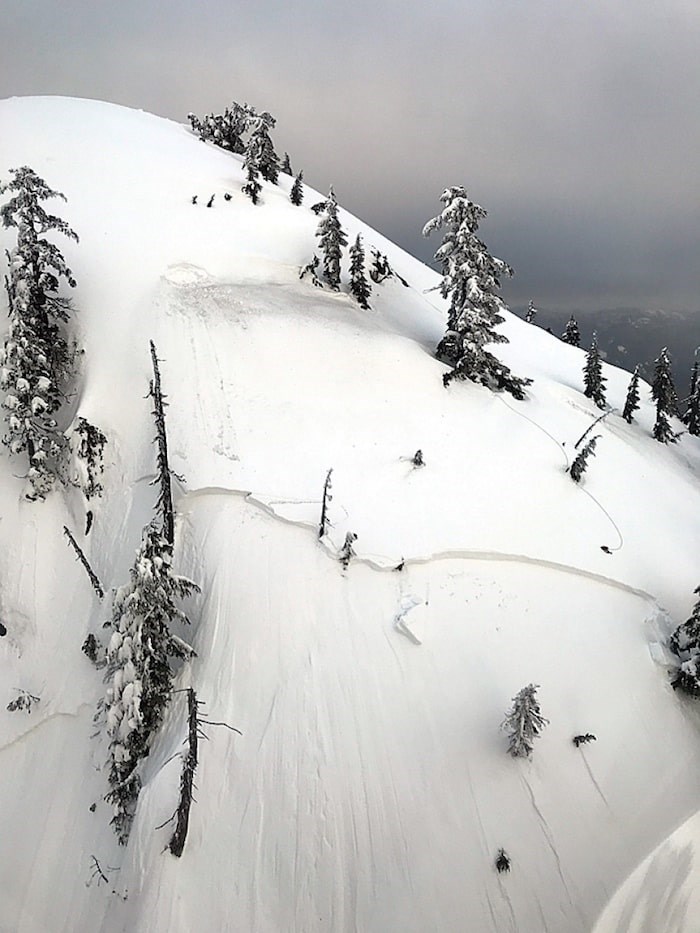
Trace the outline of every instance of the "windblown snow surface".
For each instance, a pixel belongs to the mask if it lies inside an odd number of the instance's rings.
[[[394,279],[373,288],[371,311],[362,311],[348,295],[317,289],[297,276],[316,248],[312,190],[298,209],[287,200],[291,179],[265,185],[257,208],[241,192],[241,160],[198,140],[184,126],[109,104],[34,97],[0,102],[0,173],[27,163],[68,199],[51,205],[80,235],[80,243],[59,242],[79,283],[73,294],[84,360],[74,411],[99,425],[108,436],[105,488],[90,535],[84,533],[86,504],[77,489],[57,491],[43,504],[22,500],[22,460],[0,460],[0,614],[8,633],[0,642],[0,924],[1,933],[292,931],[402,931],[696,931],[698,927],[696,842],[700,801],[700,737],[696,707],[670,689],[666,639],[692,608],[700,532],[700,443],[687,435],[668,447],[654,442],[648,386],[634,425],[619,416],[630,374],[604,366],[612,412],[595,430],[602,436],[581,488],[565,472],[576,441],[600,412],[581,394],[584,353],[509,315],[502,329],[512,342],[496,350],[517,373],[535,379],[523,403],[466,382],[442,388],[443,367],[432,355],[446,320],[434,273],[341,210],[345,230],[384,251],[409,287]],[[189,606],[196,659],[179,670],[176,687],[195,686],[208,718],[242,730],[211,726],[202,744],[189,834],[182,859],[166,851],[177,801],[186,718],[185,694],[174,694],[163,729],[143,769],[144,784],[129,845],[120,848],[108,821],[105,738],[92,718],[105,684],[79,647],[109,616],[109,596],[100,603],[61,533],[70,526],[107,590],[123,583],[155,503],[153,427],[148,398],[149,338],[158,345],[173,469],[185,478],[177,488],[176,569],[203,587]],[[542,713],[551,720],[529,761],[511,759],[499,726],[515,692],[530,682],[538,684]],[[331,532],[323,543],[317,537],[322,485],[332,466]],[[357,534],[356,557],[344,572],[336,556],[348,530]],[[4,709],[21,688],[41,698],[29,713]],[[511,858],[511,873],[498,875],[493,860],[502,846]],[[571,737],[587,731],[598,740],[575,749]],[[427,465],[414,470],[409,459],[420,447]],[[0,246],[10,248],[13,231],[1,231]],[[109,882],[93,874],[95,857]]]

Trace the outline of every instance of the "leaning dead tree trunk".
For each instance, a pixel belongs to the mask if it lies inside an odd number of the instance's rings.
[[[574,449],[578,449],[582,442],[598,423],[605,419],[611,413],[607,411],[600,416],[593,421],[593,422],[586,430],[577,441],[574,446]]]
[[[318,535],[319,539],[323,538],[328,529],[328,503],[333,499],[330,493],[331,487],[331,475],[334,469],[330,468],[327,474],[324,485],[321,515]]]
[[[72,534],[68,527],[64,525],[64,533],[75,551],[86,572],[95,591],[100,599],[104,599],[104,590],[99,580],[90,565],[85,555]]]
[[[222,726],[241,735],[241,731],[223,722],[216,722],[199,717],[198,712],[199,708],[202,704],[197,700],[196,691],[192,688],[187,688],[188,708],[188,736],[186,740],[188,747],[187,753],[184,757],[180,781],[180,796],[177,809],[172,818],[176,818],[176,825],[167,848],[178,858],[182,855],[188,831],[191,805],[193,801],[194,775],[198,762],[198,738],[207,738],[201,727],[205,725]]]
[[[150,341],[150,347],[154,377],[150,384],[149,395],[154,399],[154,408],[153,413],[156,425],[156,441],[158,445],[158,455],[157,459],[158,475],[157,482],[160,488],[159,496],[156,507],[161,511],[163,523],[163,534],[171,549],[174,547],[174,512],[165,423],[165,403],[161,388],[161,381],[156,348],[153,341]]]
[[[198,761],[197,753],[198,749],[199,727],[197,715],[198,703],[194,689],[190,687],[187,691],[188,703],[188,750],[185,756],[180,781],[180,797],[176,813],[176,825],[168,846],[172,854],[179,858],[182,854],[188,831],[190,810],[193,797],[194,774]]]

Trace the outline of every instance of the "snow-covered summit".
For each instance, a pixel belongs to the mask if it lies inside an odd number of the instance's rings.
[[[665,640],[692,608],[700,530],[700,443],[687,435],[668,447],[651,438],[654,412],[646,385],[633,425],[620,418],[630,374],[604,365],[610,414],[595,428],[601,439],[580,487],[565,473],[578,439],[601,412],[582,394],[584,353],[509,315],[495,353],[532,383],[522,403],[468,382],[442,387],[443,366],[433,355],[446,321],[437,275],[341,209],[343,229],[385,253],[400,276],[374,286],[367,312],[346,293],[315,288],[298,274],[316,249],[316,192],[307,187],[302,207],[290,204],[291,176],[263,186],[257,207],[243,194],[242,159],[200,141],[184,126],[114,105],[59,97],[0,101],[0,180],[12,166],[28,165],[68,198],[60,212],[81,240],[60,244],[79,284],[72,294],[84,357],[75,414],[98,424],[108,438],[104,495],[94,506],[93,530],[84,535],[86,504],[77,490],[57,490],[43,504],[22,501],[21,461],[0,459],[0,617],[8,632],[0,641],[0,834],[1,931],[266,931],[591,930],[616,889],[665,839],[688,847],[689,829],[672,836],[700,807],[700,743],[693,708],[669,688]],[[185,479],[177,488],[176,569],[203,589],[188,609],[196,659],[182,667],[177,687],[194,686],[212,721],[226,721],[244,734],[213,727],[202,746],[189,834],[182,859],[164,851],[177,798],[187,695],[175,694],[156,745],[145,763],[136,821],[127,848],[119,847],[108,821],[104,739],[91,720],[105,683],[79,647],[110,616],[62,538],[63,525],[71,527],[106,589],[123,584],[154,506],[154,429],[147,395],[152,338],[161,360],[172,468]],[[542,712],[550,721],[528,761],[510,759],[500,724],[513,696],[528,683],[538,683]],[[684,905],[696,851],[690,845],[683,882],[655,871],[657,888]],[[332,466],[331,532],[322,544],[317,537],[323,481]],[[5,711],[19,690],[40,698],[30,711]],[[336,557],[349,531],[356,555],[344,573]],[[493,862],[502,847],[511,859],[510,873],[498,874]],[[594,733],[597,741],[574,747],[573,735]],[[0,230],[0,248],[11,248],[13,230]],[[419,448],[426,466],[410,463]],[[94,873],[93,856],[109,881]]]

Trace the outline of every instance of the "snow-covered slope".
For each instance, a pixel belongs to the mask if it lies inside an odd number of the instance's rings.
[[[80,235],[80,244],[60,243],[79,283],[73,294],[85,357],[77,413],[100,425],[109,438],[105,489],[90,536],[84,538],[85,504],[77,490],[56,492],[44,504],[21,501],[21,461],[0,460],[0,614],[8,633],[0,642],[0,930],[5,931],[265,931],[591,931],[615,891],[644,859],[700,808],[700,737],[695,709],[668,687],[664,639],[691,608],[700,526],[700,444],[690,436],[667,448],[650,438],[653,412],[647,396],[633,426],[612,413],[596,430],[602,437],[581,488],[564,473],[576,441],[599,412],[582,394],[583,353],[510,316],[503,328],[512,343],[497,350],[516,373],[535,379],[522,404],[468,383],[442,388],[443,366],[431,356],[445,321],[434,273],[341,210],[342,225],[384,251],[410,287],[393,280],[374,288],[371,311],[297,278],[315,248],[314,191],[298,209],[288,202],[289,179],[264,187],[258,208],[242,195],[240,160],[199,141],[184,126],[112,105],[54,97],[0,101],[0,172],[27,163],[69,199],[55,209]],[[154,503],[154,430],[147,399],[150,338],[157,344],[168,405],[171,466],[186,479],[177,492],[177,569],[202,585],[191,611],[196,659],[179,673],[178,686],[195,686],[211,720],[228,722],[244,734],[212,726],[201,751],[189,837],[181,860],[164,851],[177,795],[187,708],[178,693],[146,766],[135,826],[125,850],[109,828],[104,741],[91,719],[105,685],[79,646],[109,615],[65,544],[61,527],[71,526],[106,588],[123,583]],[[551,720],[530,761],[510,759],[499,725],[513,695],[528,682],[539,683],[543,713]],[[316,540],[322,486],[333,466],[330,542]],[[610,404],[621,408],[630,374],[605,366]],[[600,930],[624,929],[614,917],[632,916],[627,887],[601,921]],[[356,557],[344,573],[335,556],[348,530],[357,534]],[[30,713],[4,710],[18,688],[42,698]],[[677,911],[653,930],[692,930],[692,914]],[[654,857],[658,897],[679,879]],[[493,859],[502,846],[513,860],[510,874],[497,875]],[[571,737],[593,732],[598,741],[575,749]],[[420,447],[427,466],[414,471],[407,459]],[[93,877],[93,855],[110,880]],[[0,247],[12,245],[11,231],[0,231]]]

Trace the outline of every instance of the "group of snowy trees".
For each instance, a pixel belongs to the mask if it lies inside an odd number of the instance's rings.
[[[234,102],[221,114],[207,114],[201,119],[191,112],[187,116],[193,131],[204,141],[209,141],[231,153],[243,156],[243,166],[246,177],[242,190],[257,206],[262,188],[260,178],[277,185],[280,171],[292,176],[292,170],[288,153],[281,162],[271,139],[271,133],[276,124],[276,119],[267,111],[258,111],[251,104]],[[290,199],[297,207],[303,201],[303,173],[299,172],[290,192]]]
[[[312,206],[312,210],[320,217],[316,232],[320,256],[314,254],[310,262],[300,270],[300,279],[309,275],[314,285],[321,287],[325,285],[336,292],[341,290],[341,269],[344,249],[349,242],[338,215],[339,206],[332,186],[326,199]],[[349,292],[363,309],[369,310],[372,287],[368,278],[378,284],[388,278],[395,277],[406,287],[407,282],[395,273],[386,256],[372,247],[372,264],[367,272],[366,257],[361,234],[358,233],[349,250]],[[319,268],[322,264],[322,270],[319,275]]]
[[[16,245],[7,252],[9,271],[5,278],[5,288],[8,300],[9,326],[0,354],[0,385],[6,394],[1,404],[5,411],[6,431],[4,441],[14,455],[27,454],[28,499],[44,499],[57,481],[78,483],[76,478],[69,475],[70,441],[64,429],[68,419],[65,412],[75,382],[78,348],[70,326],[72,308],[70,300],[59,292],[62,281],[72,288],[77,284],[59,248],[48,236],[59,233],[77,242],[78,236],[64,220],[46,211],[42,202],[52,198],[66,198],[61,193],[52,189],[28,165],[10,170],[11,180],[0,184],[0,194],[11,193],[10,199],[0,207],[0,217],[3,227],[17,229]],[[84,490],[87,497],[99,493],[104,435],[83,417],[75,427],[76,457],[84,466]]]
[[[103,451],[107,441],[103,433],[83,417],[77,417],[70,433],[78,477],[71,475],[69,464],[71,441],[60,423],[76,381],[77,344],[71,332],[71,302],[59,292],[62,283],[75,288],[75,278],[51,235],[59,233],[77,242],[78,237],[66,222],[45,210],[42,201],[64,196],[51,188],[30,167],[10,170],[11,180],[0,185],[0,194],[9,193],[11,197],[0,209],[3,227],[17,229],[17,245],[6,253],[10,269],[4,280],[9,307],[9,327],[0,354],[0,384],[5,393],[2,404],[6,423],[5,442],[13,455],[27,455],[28,499],[44,499],[58,481],[80,485],[87,499],[102,493]],[[157,431],[160,521],[147,525],[128,582],[114,593],[110,625],[113,631],[106,651],[106,694],[99,707],[104,713],[109,744],[109,791],[106,798],[113,804],[113,822],[121,842],[127,839],[140,786],[139,761],[147,755],[172,691],[173,661],[192,657],[192,649],[172,631],[173,623],[188,621],[178,602],[199,590],[195,583],[173,573],[174,522],[162,393],[157,360],[153,346],[154,379],[151,387]],[[100,598],[104,593],[79,547],[78,551]],[[98,645],[93,635],[93,657],[97,659]]]
[[[148,755],[172,694],[175,673],[173,662],[189,660],[194,654],[193,649],[173,631],[173,625],[190,623],[178,602],[200,591],[196,583],[174,573],[172,564],[175,539],[174,511],[165,422],[165,406],[155,345],[150,344],[154,376],[149,388],[156,428],[158,485],[157,518],[144,528],[141,542],[128,582],[115,591],[109,625],[112,631],[107,650],[106,693],[98,708],[104,715],[109,743],[109,791],[106,798],[113,806],[112,822],[122,844],[128,840],[141,783],[139,768],[141,760]]]

